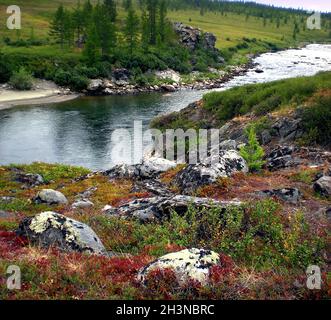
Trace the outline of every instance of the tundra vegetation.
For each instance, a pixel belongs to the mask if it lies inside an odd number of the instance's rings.
[[[317,159],[326,156],[330,141],[325,141],[317,130],[313,136],[310,129],[315,127],[317,121],[324,123],[330,107],[330,88],[327,84],[331,73],[324,73],[305,79],[305,91],[292,79],[269,84],[251,86],[248,94],[242,95],[245,101],[255,101],[255,95],[262,96],[264,91],[271,88],[278,95],[277,88],[289,88],[280,97],[281,104],[270,113],[270,117],[290,116],[298,106],[305,128],[302,137],[308,147],[300,148],[302,141],[293,141],[300,153],[291,156],[295,159],[303,152],[314,155],[312,160],[308,157],[288,167],[271,167],[270,161],[273,145],[262,145],[266,156],[262,156],[259,133],[272,125],[262,117],[258,118],[250,113],[249,130],[250,134],[247,152],[251,155],[258,150],[259,156],[253,158],[252,173],[237,172],[230,177],[221,177],[211,184],[199,186],[191,195],[220,201],[239,200],[241,204],[228,206],[226,210],[216,205],[200,209],[190,204],[185,212],[172,211],[166,219],[144,223],[135,217],[120,218],[104,211],[105,204],[116,209],[133,200],[147,200],[154,195],[149,190],[140,190],[133,186],[138,182],[132,178],[124,177],[110,180],[106,173],[90,174],[88,169],[55,164],[34,163],[29,165],[14,165],[0,167],[0,295],[2,299],[30,299],[34,298],[71,299],[156,299],[325,299],[329,296],[330,278],[327,268],[328,236],[328,212],[330,205],[330,195],[315,186],[320,180],[329,181],[330,169],[327,161]],[[47,249],[35,245],[15,233],[22,219],[50,210],[86,224],[92,228],[101,240],[107,250],[117,254],[113,256],[88,255],[84,253],[60,251],[56,246]],[[172,269],[152,270],[143,284],[136,278],[139,271],[155,259],[171,252],[179,251],[186,248],[204,248],[221,254],[219,263],[210,268],[207,284],[203,285],[195,281],[180,282]],[[22,290],[10,291],[5,288],[7,266],[17,264],[22,270]],[[176,185],[176,176],[185,169],[186,165],[180,165],[161,174],[158,181],[176,195],[181,192]],[[39,191],[45,188],[59,190],[66,198],[68,202],[52,205],[34,200]],[[306,286],[306,268],[310,265],[318,265],[322,272],[322,290],[309,290]],[[238,97],[235,91],[244,89],[230,90],[204,99],[215,112],[233,97]],[[17,179],[23,174],[37,174],[43,177],[44,183],[29,187]],[[81,195],[88,193],[93,206],[75,207],[71,205]],[[254,104],[250,103],[249,111],[254,110]],[[309,165],[317,160],[317,165]]]

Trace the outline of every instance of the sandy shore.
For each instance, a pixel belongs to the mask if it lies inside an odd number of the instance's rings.
[[[27,105],[47,104],[52,103],[57,103],[75,99],[81,95],[69,93],[55,85],[53,82],[41,80],[36,82],[33,89],[29,91],[21,91],[15,90],[5,87],[0,88],[0,110],[10,108],[14,106]]]

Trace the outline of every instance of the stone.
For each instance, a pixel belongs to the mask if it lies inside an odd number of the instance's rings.
[[[61,192],[50,189],[44,189],[39,192],[38,193],[35,199],[35,202],[38,203],[46,203],[50,205],[57,204],[66,204],[69,202],[68,201],[64,195]]]
[[[203,249],[190,248],[177,252],[167,254],[157,259],[140,270],[138,274],[138,280],[144,284],[146,281],[148,275],[151,271],[162,270],[170,268],[174,271],[179,284],[183,284],[190,280],[198,281],[203,285],[207,285],[209,278],[210,268],[216,265],[220,262],[220,258],[218,254],[212,251]]]
[[[236,150],[237,148],[237,142],[234,140],[226,140],[222,141],[219,145],[219,148],[222,150]]]
[[[238,201],[217,201],[212,199],[187,196],[183,195],[176,195],[169,197],[160,197],[160,196],[148,198],[136,199],[118,207],[106,211],[107,214],[123,218],[136,218],[144,223],[148,222],[161,221],[170,217],[172,211],[180,215],[184,215],[190,206],[200,210],[206,209],[214,207],[218,207],[225,211],[230,206],[238,206],[242,203]]]
[[[174,161],[166,160],[168,159],[153,157],[143,159],[142,163],[134,165],[128,165],[126,164],[118,165],[104,172],[103,174],[110,177],[112,179],[121,179],[125,178],[130,179],[130,178],[145,179],[149,179],[154,178],[160,174],[169,170],[177,165]]]
[[[263,73],[265,72],[261,69],[255,69],[255,72],[258,73]]]
[[[296,188],[285,188],[281,189],[277,189],[269,190],[258,191],[257,194],[262,197],[274,197],[279,199],[283,201],[295,204],[300,200],[301,195],[300,191]]]
[[[102,243],[98,237],[90,227],[82,223],[57,213],[49,211],[50,212],[43,212],[33,217],[26,218],[21,222],[17,231],[17,235],[26,237],[32,244],[46,248],[54,246],[64,251],[73,251],[84,252],[92,254],[105,255],[106,251]]]
[[[323,176],[316,181],[313,186],[314,190],[324,196],[328,196],[327,197],[331,196],[331,176]]]
[[[201,163],[188,165],[176,175],[174,182],[181,190],[185,194],[189,194],[193,192],[198,188],[202,186],[214,183],[221,177],[229,177],[233,174],[239,172],[248,173],[248,167],[246,162],[236,150],[220,150],[219,156],[211,156],[205,159],[203,159]]]
[[[155,76],[159,79],[163,80],[167,80],[169,79],[176,83],[180,82],[181,78],[180,74],[177,72],[171,69],[167,69],[167,70],[160,71],[156,71],[155,74]],[[154,88],[156,91],[155,87]]]
[[[154,195],[166,197],[167,196],[171,196],[172,192],[163,184],[160,181],[152,179],[146,179],[144,180],[140,180],[136,181],[133,188],[130,192],[146,192],[151,193]]]
[[[24,173],[17,173],[15,177],[15,181],[22,183],[28,187],[32,187],[44,184],[44,180],[42,176],[38,174]]]
[[[170,92],[174,92],[176,91],[176,87],[175,89],[174,85],[167,84],[163,84],[162,86],[161,84],[161,89],[165,90],[164,91]]]
[[[296,164],[296,162],[293,158],[292,155],[296,149],[295,148],[294,146],[279,146],[277,147],[271,151],[267,157],[267,166],[269,170],[273,171],[278,170],[284,168],[290,167]]]
[[[103,80],[101,79],[91,79],[87,89],[89,91],[97,91],[103,88]]]
[[[72,206],[73,209],[83,209],[90,208],[94,206],[93,202],[92,202],[88,200],[84,199],[85,200],[79,200],[73,203]]]

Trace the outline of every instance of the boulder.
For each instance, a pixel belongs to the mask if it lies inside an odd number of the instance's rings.
[[[177,252],[167,254],[157,259],[140,270],[138,274],[138,280],[144,284],[146,281],[148,274],[152,271],[171,269],[175,272],[176,277],[179,284],[183,284],[188,281],[191,280],[197,281],[204,285],[208,284],[210,268],[216,265],[220,262],[220,258],[218,254],[210,250],[191,248],[192,249],[187,249]]]
[[[50,205],[57,204],[66,204],[69,202],[68,201],[64,195],[61,192],[50,189],[44,189],[39,192],[38,193],[35,199],[35,202],[38,203],[46,203]]]
[[[83,209],[90,208],[94,206],[93,202],[90,201],[86,199],[82,199],[84,200],[79,200],[73,203],[72,206],[73,209]]]
[[[228,177],[235,173],[240,172],[248,173],[248,167],[246,162],[236,150],[220,150],[219,156],[211,156],[203,159],[201,163],[188,165],[177,174],[174,181],[184,194],[188,194],[194,192],[198,188],[205,185],[211,184],[217,181],[218,178],[223,177]]]
[[[55,246],[64,251],[76,251],[102,255],[107,253],[101,241],[91,228],[84,224],[75,220],[68,218],[63,215],[53,212],[43,212],[33,217],[25,218],[20,224],[17,233],[19,236],[23,236],[29,239],[32,244],[46,248],[53,246]]]
[[[102,89],[103,89],[103,80],[101,79],[91,79],[87,89],[89,91],[95,92],[93,91],[98,91]]]
[[[241,202],[235,201],[217,201],[212,199],[187,196],[183,195],[175,195],[177,196],[165,197],[157,197],[137,199],[116,208],[112,208],[106,211],[107,214],[114,216],[125,218],[136,218],[143,222],[161,221],[170,217],[172,211],[180,215],[184,215],[190,206],[200,210],[206,209],[214,207],[218,207],[225,211],[230,206],[237,206],[241,205]]]
[[[176,90],[176,89],[173,85],[167,84],[163,84],[162,86],[161,84],[161,89],[165,90],[163,91],[171,92],[175,92]]]
[[[102,173],[107,176],[108,176],[112,179],[117,179],[115,178],[121,179],[125,178],[128,179],[132,178],[141,179],[149,179],[154,178],[160,174],[167,171],[172,168],[173,168],[177,165],[174,161],[170,161],[163,158],[152,157],[143,160],[142,164],[131,165],[121,164],[123,165],[118,165]]]
[[[327,197],[331,196],[331,176],[323,176],[316,181],[313,186],[314,190],[324,196],[328,196]]]
[[[171,69],[167,69],[167,70],[160,71],[156,71],[155,74],[155,76],[159,79],[163,80],[167,80],[169,79],[176,83],[180,82],[181,78],[180,74],[175,71]],[[155,88],[154,86],[154,90],[156,90]]]
[[[296,188],[285,188],[281,189],[265,190],[257,192],[258,195],[262,197],[272,197],[277,198],[283,201],[295,204],[300,200],[301,195],[300,191]]]
[[[44,180],[42,176],[38,174],[24,173],[17,173],[14,180],[24,184],[25,186],[30,187],[38,186],[39,185],[44,184]]]

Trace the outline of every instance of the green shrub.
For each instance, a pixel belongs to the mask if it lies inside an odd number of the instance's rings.
[[[265,153],[264,152],[263,148],[260,146],[256,136],[255,129],[252,125],[246,132],[246,133],[248,137],[248,144],[244,146],[240,149],[240,153],[241,155],[246,161],[251,172],[256,172],[261,170],[264,164],[263,158]]]
[[[307,144],[317,143],[323,145],[331,145],[331,96],[320,96],[317,100],[313,105],[304,109],[303,116],[303,124],[305,132],[304,138]]]
[[[4,59],[1,55],[0,57],[0,83],[5,83],[9,81],[11,76],[12,76],[12,72],[11,67],[8,61],[4,60]]]
[[[85,76],[77,74],[75,74],[71,77],[70,81],[70,85],[69,83],[70,88],[74,90],[79,91],[86,89],[89,83],[89,79]]]
[[[32,88],[33,84],[33,78],[31,74],[24,69],[26,68],[21,67],[18,72],[14,72],[9,81],[10,85],[14,87],[15,89],[20,90],[29,90]]]
[[[71,73],[67,71],[65,71],[61,69],[60,69],[55,73],[54,78],[55,83],[61,86],[68,86],[70,84],[71,80]]]

